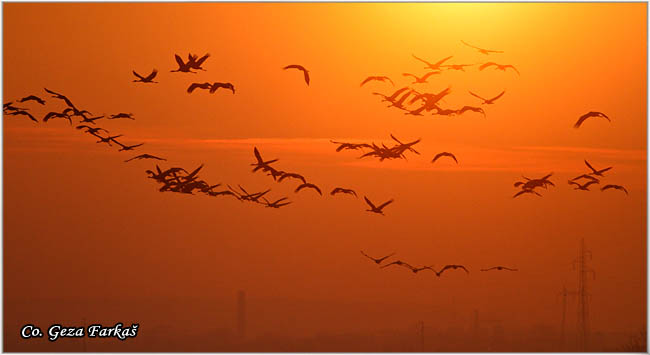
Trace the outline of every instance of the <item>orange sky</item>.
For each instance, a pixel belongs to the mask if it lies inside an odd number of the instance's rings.
[[[98,115],[131,112],[137,120],[96,121],[113,134],[123,134],[125,143],[146,143],[135,151],[168,158],[160,167],[206,165],[199,175],[208,182],[238,185],[258,191],[271,188],[270,198],[290,197],[292,205],[276,210],[223,198],[162,193],[143,171],[154,167],[154,161],[122,162],[135,155],[100,145],[62,120],[35,124],[24,117],[4,116],[4,244],[5,338],[13,352],[30,348],[16,338],[21,324],[40,319],[139,321],[143,325],[176,327],[172,322],[185,319],[231,329],[236,290],[245,289],[250,299],[250,336],[272,333],[295,337],[330,332],[374,331],[407,327],[420,320],[468,327],[474,308],[489,318],[500,318],[506,330],[543,324],[558,328],[561,312],[556,296],[563,286],[575,290],[577,276],[571,265],[582,237],[591,251],[597,278],[591,282],[591,329],[604,332],[633,332],[646,327],[647,9],[644,3],[341,4],[337,3],[246,4],[4,3],[4,103],[32,94],[46,99],[44,108],[33,102],[20,104],[39,118],[66,105],[43,92],[43,87],[65,94],[77,105]],[[483,116],[472,112],[452,118],[407,116],[395,108],[387,109],[372,92],[390,93],[411,82],[401,73],[425,74],[424,65],[411,54],[434,62],[451,55],[450,63],[471,64],[489,61],[515,65],[521,74],[469,67],[466,72],[446,71],[412,87],[429,93],[452,87],[444,107],[481,104],[468,90],[489,98],[507,91]],[[359,152],[336,152],[329,139],[390,143],[391,132],[403,141],[422,139],[407,161],[358,160]],[[359,253],[360,248],[373,256],[397,251],[397,258],[420,265],[466,264],[472,271],[469,276],[458,273],[439,278],[398,269],[379,270]],[[254,145],[279,169],[301,173],[327,193],[322,198],[308,190],[294,195],[295,182],[277,184],[267,175],[250,173]],[[623,185],[630,191],[574,191],[565,181],[587,171],[583,159],[598,167],[614,166],[603,182]],[[556,187],[536,195],[511,199],[520,176],[538,177],[550,172]],[[383,217],[368,213],[362,199],[327,194],[336,186],[349,187],[377,202],[395,198]],[[174,52],[185,58],[188,52],[211,55],[198,74],[175,73]],[[185,92],[191,82],[232,81],[237,91]],[[147,74],[157,67],[159,84],[133,84],[131,70]],[[612,120],[590,119],[578,130],[572,128],[578,117],[591,110],[606,112]],[[143,307],[154,300],[178,300],[180,311]],[[480,273],[479,268],[499,264],[516,266],[518,273]],[[302,64],[310,70],[311,83],[306,87],[300,72],[281,69],[288,64]],[[32,317],[21,301],[43,298],[41,313]],[[440,151],[454,151],[460,164],[443,159],[432,165],[431,158]],[[396,85],[374,82],[358,87],[368,75],[388,75]],[[102,311],[102,305],[130,297],[136,301],[116,310]],[[460,40],[505,53],[486,56],[463,45]],[[86,300],[85,306],[50,308],[62,299]],[[205,317],[205,306],[217,313]],[[291,304],[312,304],[304,309]]]

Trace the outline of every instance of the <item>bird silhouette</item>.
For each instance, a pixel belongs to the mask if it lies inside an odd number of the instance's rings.
[[[365,210],[367,211],[379,214],[384,215],[383,211],[382,210],[388,205],[393,202],[395,201],[392,199],[378,206],[376,206],[365,196],[364,195],[364,199],[366,203],[370,206],[370,209]]]
[[[467,46],[468,46],[477,50],[481,53],[487,55],[489,55],[489,53],[503,53],[503,51],[493,50],[489,50],[480,48],[467,43],[462,40],[460,41]]]
[[[25,110],[16,110],[5,114],[13,116],[22,115],[27,116],[33,121],[37,123],[39,122],[34,116]]]
[[[127,162],[128,162],[135,159],[149,159],[162,160],[166,161],[167,159],[162,158],[155,156],[147,154],[142,154],[126,160],[124,161]]]
[[[284,70],[291,69],[297,69],[303,71],[304,75],[304,80],[309,87],[310,81],[309,71],[307,69],[300,65],[292,64],[293,65],[289,65],[283,68]]]
[[[142,143],[134,145],[128,146],[130,145],[124,145],[120,143],[116,140],[115,139],[111,139],[114,143],[118,144],[121,148],[117,151],[123,151],[134,150],[134,148],[138,147],[143,145],[145,143]]]
[[[133,81],[133,82],[152,83],[159,83],[153,80],[156,76],[158,72],[156,69],[153,69],[151,73],[146,77],[144,77],[139,74],[134,70],[131,72],[138,78],[134,80]]]
[[[484,115],[484,117],[486,117],[486,113],[485,112],[482,108],[478,107],[468,106],[463,106],[462,108],[456,111],[456,114],[461,115],[466,112],[469,111],[480,113]]]
[[[592,184],[597,184],[600,182],[594,181],[589,181],[584,184],[585,185],[580,185],[579,183],[569,180],[568,179],[568,184],[571,185],[576,185],[576,188],[573,189],[576,190],[591,191],[587,188]]]
[[[458,162],[454,154],[447,152],[440,152],[442,153],[438,153],[432,160],[431,163],[435,163],[438,159],[444,156],[447,156],[453,158],[456,163],[458,164]]]
[[[440,74],[440,72],[439,71],[435,71],[433,72],[429,72],[427,73],[421,77],[419,77],[413,74],[408,73],[404,73],[401,75],[405,76],[409,76],[414,78],[416,80],[411,84],[422,83],[427,83],[427,79],[432,75],[436,74]]]
[[[279,160],[280,159],[276,159],[265,161],[263,160],[259,151],[255,146],[254,149],[254,154],[257,161],[258,162],[250,164],[251,166],[255,166],[255,167],[252,171],[252,172],[256,172],[257,170],[262,169],[264,171],[271,168],[269,164],[270,164]]]
[[[179,68],[175,70],[171,70],[170,72],[180,72],[193,73],[197,73],[190,70],[193,68],[191,67],[192,61],[190,60],[186,63],[183,61],[181,57],[177,54],[175,54],[175,59],[179,67]]]
[[[103,131],[107,133],[109,133],[109,131],[103,128],[99,127],[94,128],[86,125],[79,125],[75,127],[77,128],[75,129],[81,130],[85,128],[87,130],[83,132],[94,134],[95,134],[99,132],[99,131]]]
[[[462,265],[446,265],[438,272],[436,272],[436,274],[439,278],[444,271],[451,269],[455,270],[456,269],[463,269],[468,275],[469,273],[469,271]]]
[[[427,61],[420,58],[419,58],[413,54],[412,55],[415,59],[420,61],[426,64],[428,66],[424,68],[426,69],[435,70],[433,71],[439,70],[442,64],[443,63],[448,60],[452,58],[454,56],[450,56],[443,59],[437,62],[432,64]]]
[[[519,270],[517,269],[513,269],[502,266],[496,266],[486,269],[481,269],[481,271],[499,270],[517,271]]]
[[[95,121],[99,119],[104,118],[103,114],[102,116],[93,117],[89,117],[83,116],[83,119],[78,122],[80,123],[86,123],[97,124],[93,121]]]
[[[379,258],[375,258],[368,255],[362,251],[361,250],[361,254],[373,261],[377,264],[381,264],[384,260],[394,255],[396,254],[394,252],[386,256]]]
[[[22,103],[28,101],[35,101],[42,105],[45,105],[45,101],[42,99],[34,95],[29,95],[31,96],[24,97],[17,101]]]
[[[356,198],[357,196],[357,195],[355,191],[351,189],[347,189],[339,187],[335,187],[329,194],[333,196],[338,193],[349,194],[354,195]]]
[[[601,188],[601,191],[604,191],[611,188],[624,191],[626,194],[627,196],[628,194],[628,192],[625,187],[619,185],[609,184]]]
[[[361,82],[360,87],[370,81],[377,81],[386,82],[387,80],[390,81],[391,84],[394,85],[393,81],[388,77],[386,76],[369,76]]]
[[[452,70],[465,71],[464,68],[465,67],[469,66],[473,66],[476,64],[451,64],[449,65],[441,65],[441,67],[446,67],[449,69],[447,70]]]
[[[611,169],[612,169],[612,167],[604,168],[606,169],[597,170],[592,167],[588,162],[586,159],[584,161],[588,168],[592,170],[592,173],[589,175],[604,176],[603,173]]]
[[[53,98],[61,99],[62,100],[70,107],[75,107],[72,103],[67,97],[63,95],[47,89],[48,88],[44,88],[45,91],[51,94]]]
[[[212,84],[208,82],[203,82],[205,83],[193,83],[188,87],[187,91],[188,93],[192,93],[194,90],[198,88],[203,89],[210,90],[212,86]]]
[[[532,189],[523,189],[514,195],[513,198],[515,198],[523,194],[529,193],[533,193],[541,197],[541,194],[538,193]]]
[[[397,90],[390,96],[385,95],[380,93],[374,92],[373,91],[373,95],[383,96],[382,102],[386,101],[390,102],[394,102],[399,95],[405,91],[411,89],[408,87],[404,87]]]
[[[574,128],[579,128],[583,122],[587,119],[591,117],[601,117],[606,119],[610,122],[611,122],[610,118],[608,116],[601,112],[599,112],[591,111],[581,116],[574,125]]]
[[[109,116],[107,119],[112,119],[127,118],[133,120],[135,120],[132,113],[117,113],[119,114],[114,114]]]
[[[105,143],[112,147],[111,141],[115,141],[115,139],[123,136],[122,134],[113,136],[103,137],[100,136],[94,133],[88,132],[101,140],[95,142],[98,143]]]
[[[232,83],[228,83],[214,82],[209,91],[211,95],[213,93],[219,89],[219,88],[230,89],[234,95],[235,93],[235,89]]]
[[[296,193],[300,191],[301,189],[306,188],[310,188],[315,189],[322,197],[322,193],[321,191],[316,185],[309,183],[303,183],[296,188],[294,192]]]
[[[197,55],[188,54],[188,60],[187,65],[192,69],[206,71],[201,66],[210,56],[209,52],[202,57],[200,58],[199,59]]]
[[[480,66],[479,69],[481,71],[491,66],[496,66],[495,70],[501,70],[505,72],[507,70],[506,69],[510,68],[514,70],[519,76],[520,74],[516,68],[512,65],[507,64],[507,65],[498,64],[493,62],[487,62]]]
[[[292,178],[300,180],[304,183],[306,183],[306,179],[301,175],[296,173],[280,172],[281,173],[279,178],[278,181],[278,182],[282,182],[283,180],[288,178]]]
[[[482,104],[494,104],[494,101],[498,99],[505,94],[505,90],[498,95],[497,96],[490,99],[486,99],[470,91],[469,93],[473,96],[474,96],[482,100],[483,100]]]
[[[57,112],[50,112],[46,114],[43,119],[43,122],[46,122],[52,119],[57,118],[63,118],[68,120],[71,125],[72,125],[72,121],[70,117],[66,114]]]
[[[289,199],[286,197],[282,198],[275,201],[271,203],[266,198],[262,197],[262,199],[265,203],[266,204],[265,207],[272,208],[279,208],[283,206],[285,206],[291,203],[291,202],[280,203],[280,202]]]
[[[412,266],[407,263],[400,260],[397,260],[380,267],[381,268],[385,268],[389,266],[394,265],[402,266],[408,268],[412,270],[413,268]]]

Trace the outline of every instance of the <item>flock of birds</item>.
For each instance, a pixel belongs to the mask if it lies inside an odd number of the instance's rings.
[[[415,267],[406,262],[400,260],[396,260],[389,263],[380,266],[380,269],[386,268],[393,265],[400,266],[410,270],[415,274],[421,271],[428,270],[434,273],[438,278],[447,270],[453,270],[460,269],[464,271],[468,274],[470,273],[468,269],[463,265],[453,264],[448,264],[442,267],[440,271],[436,271],[433,267],[433,265],[425,266]],[[362,255],[371,260],[378,265],[379,265],[385,260],[394,255],[394,253],[378,258],[373,257],[366,254],[365,252],[361,251]],[[495,270],[518,271],[518,269],[510,268],[502,266],[495,266],[485,269],[481,269],[482,272],[490,271]]]
[[[406,115],[422,116],[426,112],[441,116],[453,116],[471,112],[479,113],[487,117],[483,107],[492,105],[505,95],[505,89],[495,96],[486,98],[469,90],[469,95],[481,101],[479,105],[465,105],[459,108],[442,107],[443,98],[451,94],[451,86],[437,92],[422,92],[411,86],[427,83],[433,75],[440,75],[443,70],[465,71],[465,68],[477,65],[479,71],[493,68],[504,72],[509,69],[520,75],[519,71],[513,65],[488,62],[477,64],[452,64],[447,62],[454,57],[450,56],[433,63],[413,55],[414,59],[425,64],[426,73],[421,74],[403,73],[404,77],[413,78],[411,84],[388,94],[376,92],[371,93],[381,97],[381,101],[389,103],[388,108],[395,108],[404,111]],[[223,184],[211,184],[199,178],[198,172],[203,168],[203,164],[190,172],[182,167],[171,167],[163,170],[157,164],[154,170],[145,170],[148,177],[161,185],[159,192],[174,192],[192,195],[196,192],[211,196],[231,196],[240,201],[261,204],[269,208],[281,208],[292,203],[288,197],[267,200],[270,190],[250,193],[239,184],[237,190],[226,184],[227,189],[215,190]],[[135,119],[132,113],[120,113],[93,117],[89,111],[80,109],[66,96],[45,88],[52,98],[64,101],[65,107],[45,114],[41,121],[46,122],[55,119],[66,119],[72,126],[74,116],[79,118],[76,128],[98,139],[97,143],[104,143],[112,147],[113,143],[120,147],[118,151],[132,151],[145,143],[128,145],[117,140],[123,134],[113,135],[105,128],[97,127],[97,120]],[[395,159],[406,159],[406,152],[422,155],[414,147],[421,139],[405,143],[390,134],[394,145],[330,141],[338,146],[336,152],[347,150],[362,151],[360,158],[373,157],[381,161]],[[270,165],[280,159],[264,160],[255,146],[252,173],[260,172],[272,177],[278,183],[288,180],[295,180],[299,183],[293,192],[311,190],[323,196],[321,188],[298,173],[280,170]],[[3,113],[8,116],[25,116],[38,123],[30,109],[20,106],[29,102],[34,102],[44,106],[47,101],[35,95],[31,95],[3,104]],[[186,62],[176,53],[174,57],[178,68],[169,72],[190,73],[195,74],[199,71],[207,71],[202,67],[211,54],[201,56],[189,53]],[[514,186],[521,189],[512,198],[527,194],[541,195],[534,189],[555,186],[550,179],[551,173],[539,178],[532,179],[523,176],[524,180],[515,182]],[[589,186],[601,182],[596,176],[600,177],[613,167],[597,170],[584,160],[590,171],[567,182],[578,190],[589,191]],[[399,259],[379,267],[384,268],[394,265],[405,267],[414,273],[427,270],[434,272],[438,277],[447,270],[461,269],[469,274],[469,270],[463,265],[446,265],[437,271],[431,266],[415,267]],[[219,89],[230,90],[235,95],[235,86],[229,82],[191,82],[186,91],[190,94],[199,89],[214,93]],[[373,203],[367,196],[363,196],[369,212],[384,216],[384,208],[394,202],[393,198],[380,204]],[[134,83],[157,84],[158,71],[154,68],[148,76],[142,76],[133,69]],[[604,118],[611,122],[610,118],[603,113],[592,111],[580,116],[573,127],[578,128],[589,118]],[[301,65],[293,64],[281,68],[285,70],[294,69],[303,73],[305,84],[310,85],[310,71]],[[351,188],[335,187],[330,192],[330,196],[347,195],[358,197],[357,192]],[[361,82],[360,87],[374,81],[395,84],[388,76],[369,76]],[[459,163],[454,153],[444,151],[434,155],[431,164],[445,157]],[[129,158],[125,162],[143,159],[166,161],[166,159],[146,153]],[[461,41],[465,45],[485,55],[502,51],[483,49]],[[362,251],[363,255],[379,265],[395,253],[379,258],[371,257]],[[628,193],[622,185],[606,184],[600,191],[615,189]],[[500,266],[495,266],[481,271],[500,270],[517,271],[517,269]],[[582,179],[587,181],[583,184],[579,183]]]

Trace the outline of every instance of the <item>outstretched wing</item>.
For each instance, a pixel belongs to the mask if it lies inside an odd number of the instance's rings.
[[[485,101],[487,100],[478,95],[470,91],[469,90],[470,95],[474,96],[484,101]],[[469,106],[464,106],[467,107]]]
[[[505,89],[504,91],[495,97],[491,99],[490,100],[490,101],[494,101],[501,97],[505,94]]]
[[[412,55],[415,59],[420,61],[428,65],[429,66],[433,65],[432,64],[428,62],[427,61],[422,59],[418,57],[413,54]]]
[[[395,201],[392,199],[388,201],[377,207],[377,209],[381,210],[386,206]]]
[[[175,54],[175,59],[176,61],[179,66],[179,67],[183,67],[185,64],[182,59],[179,55]]]
[[[143,80],[148,81],[154,80],[152,79],[155,78],[158,72],[156,69],[153,69],[152,73]]]
[[[590,165],[586,159],[584,161],[585,163],[588,167],[590,169],[594,172],[596,172],[596,170]]]
[[[505,68],[511,68],[516,71],[517,74],[520,75],[519,71],[512,65],[506,65]]]
[[[493,62],[488,62],[483,64],[479,67],[479,71],[480,69],[481,71],[486,68],[493,65],[498,66],[498,64]]]
[[[202,63],[209,57],[210,57],[210,54],[208,53],[199,59],[195,61],[196,65],[197,66],[201,66]]]
[[[364,195],[364,199],[366,202],[371,208],[372,209],[376,209],[375,205],[365,196]]]
[[[145,81],[145,78],[143,77],[133,70],[132,73],[141,80],[144,81]]]

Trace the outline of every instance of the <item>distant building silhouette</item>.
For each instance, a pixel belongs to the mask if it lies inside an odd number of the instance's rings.
[[[245,293],[243,290],[239,290],[237,298],[237,335],[240,339],[244,339],[246,335],[246,302]]]

